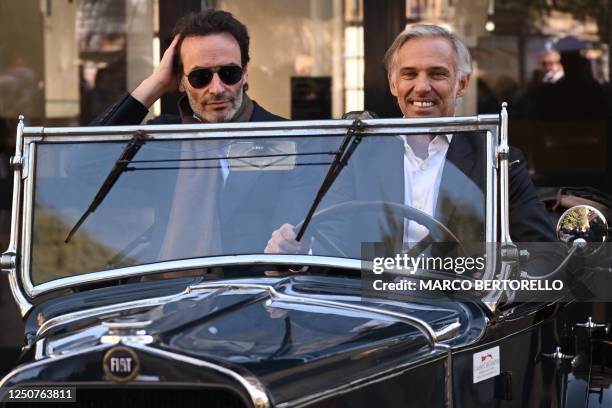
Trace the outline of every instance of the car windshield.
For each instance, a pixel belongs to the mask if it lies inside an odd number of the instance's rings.
[[[34,284],[80,274],[172,260],[230,255],[263,254],[274,231],[286,223],[300,229],[345,136],[164,140],[146,139],[137,151],[126,160],[124,153],[129,142],[108,140],[55,143],[37,143],[34,160],[32,239],[30,257],[30,275]],[[379,242],[387,253],[409,250],[418,242],[485,242],[486,133],[459,132],[454,134],[390,135],[364,135],[322,199],[304,231],[300,253],[305,255],[363,259],[363,242]],[[98,195],[95,207],[69,239],[69,233]],[[114,167],[116,179],[105,192],[100,192]],[[291,250],[276,248],[277,253],[295,253]]]

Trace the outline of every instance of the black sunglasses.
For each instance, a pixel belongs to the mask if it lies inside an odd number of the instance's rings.
[[[213,69],[209,68],[201,68],[195,69],[186,75],[188,80],[192,87],[197,88],[202,88],[208,85],[212,80],[214,73],[216,72],[222,82],[228,85],[233,85],[237,83],[242,79],[243,73],[242,67],[234,65],[228,65]]]

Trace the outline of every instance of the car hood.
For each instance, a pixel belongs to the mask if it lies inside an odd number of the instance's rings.
[[[47,349],[58,355],[75,348],[75,340],[88,338],[93,342],[102,335],[108,335],[108,326],[119,323],[128,328],[132,325],[154,340],[148,346],[167,351],[179,356],[187,356],[231,367],[239,367],[240,372],[248,372],[259,379],[276,401],[294,400],[305,393],[332,388],[337,384],[344,383],[352,376],[361,377],[369,375],[371,370],[379,371],[444,358],[447,351],[439,344],[458,345],[473,342],[483,334],[485,323],[484,315],[477,303],[439,300],[404,302],[362,296],[360,279],[317,276],[295,276],[282,279],[251,279],[229,280],[191,285],[179,294],[167,297],[157,305],[144,309],[137,303],[125,303],[122,311],[87,317],[78,321],[67,321],[47,330]]]

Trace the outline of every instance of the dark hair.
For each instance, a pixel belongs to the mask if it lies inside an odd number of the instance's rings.
[[[208,9],[197,12],[192,12],[180,18],[177,22],[174,28],[172,38],[178,34],[180,36],[177,45],[177,56],[176,60],[178,71],[182,73],[182,62],[180,56],[180,51],[183,40],[189,36],[202,36],[211,34],[228,33],[234,37],[240,47],[242,67],[246,66],[250,59],[249,54],[249,44],[250,38],[246,26],[236,19],[231,13],[220,10]]]

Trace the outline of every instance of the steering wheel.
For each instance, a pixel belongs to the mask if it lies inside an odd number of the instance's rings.
[[[318,227],[324,221],[336,218],[340,214],[350,211],[356,213],[390,213],[395,217],[400,216],[406,219],[414,221],[430,230],[428,236],[414,246],[420,254],[431,242],[450,242],[456,244],[462,254],[466,253],[464,246],[457,236],[445,225],[428,214],[411,206],[387,201],[350,201],[336,204],[324,209],[318,211],[313,215],[305,237],[310,236],[314,237],[327,250],[337,253],[343,257],[348,257],[344,251],[330,240]],[[296,231],[300,229],[304,221],[303,219],[295,227]],[[421,248],[421,243],[427,244]],[[409,254],[413,256],[416,254]]]

